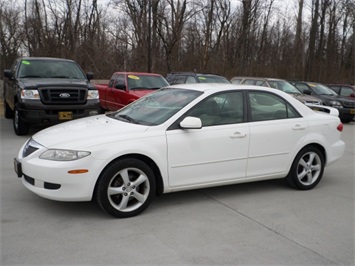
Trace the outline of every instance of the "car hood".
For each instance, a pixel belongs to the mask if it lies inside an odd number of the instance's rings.
[[[291,95],[300,101],[303,102],[320,102],[321,100],[315,97],[306,95],[304,94],[293,94]]]
[[[130,90],[130,94],[134,95],[140,98],[141,97],[153,92],[157,90],[155,89],[138,89],[136,90]]]
[[[338,95],[318,95],[323,98],[332,101],[330,100],[335,100],[343,102],[353,103],[355,102],[355,98],[353,99],[345,97]]]
[[[134,138],[139,135],[143,134],[149,127],[149,126],[134,124],[110,118],[105,115],[99,115],[75,120],[56,125],[45,129],[35,134],[32,138],[41,145],[47,148],[70,149],[82,149],[105,143],[110,143]]]
[[[27,86],[25,87],[33,87],[54,86],[58,86],[60,85],[61,87],[66,86],[80,86],[85,87],[87,86],[89,82],[85,79],[73,79],[53,78],[21,78],[20,81],[21,82]]]

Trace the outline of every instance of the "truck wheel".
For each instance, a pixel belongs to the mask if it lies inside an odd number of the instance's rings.
[[[9,119],[13,118],[14,113],[12,109],[11,109],[6,101],[5,97],[4,99],[4,114],[5,118]]]
[[[137,215],[145,210],[151,202],[155,194],[156,188],[155,178],[152,170],[147,164],[140,160],[133,158],[124,158],[116,161],[103,171],[98,181],[95,197],[100,207],[109,214],[118,218],[125,218]]]
[[[300,190],[308,190],[314,188],[320,181],[323,175],[324,167],[325,166],[323,154],[315,147],[310,146],[303,149],[299,152],[294,161],[292,165],[289,173],[287,177],[285,178],[287,183],[292,187],[296,188]]]
[[[353,121],[354,117],[349,117],[351,118],[347,117],[345,118],[341,118],[341,122],[345,124],[349,123]]]
[[[17,135],[21,136],[22,135],[27,135],[29,131],[29,125],[25,122],[22,119],[19,114],[18,107],[17,103],[15,106],[14,112],[13,123],[14,130],[16,134]]]

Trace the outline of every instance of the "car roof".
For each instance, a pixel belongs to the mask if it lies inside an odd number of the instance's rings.
[[[58,61],[75,62],[74,60],[62,58],[48,57],[20,57],[19,60],[36,60],[49,61],[53,60]]]
[[[179,84],[176,84],[168,86],[169,87],[173,88],[186,89],[199,91],[204,92],[210,91],[212,93],[224,90],[224,91],[233,90],[260,90],[264,91],[275,92],[275,90],[278,94],[280,92],[284,93],[284,92],[267,87],[258,86],[254,85],[246,85],[242,84],[242,85],[237,84],[225,83],[183,83]]]
[[[244,79],[260,80],[265,80],[269,81],[267,80],[274,81],[288,81],[284,79],[274,78],[259,77],[245,76],[235,76],[237,77],[233,77],[231,80],[235,79],[239,79],[246,80]]]
[[[183,74],[187,75],[185,74],[192,75],[204,75],[219,76],[223,77],[223,76],[218,74],[212,73],[206,73],[192,72],[187,71],[183,72],[172,72],[167,75],[174,75]]]
[[[154,76],[162,76],[161,74],[144,72],[130,72],[124,71],[122,72],[114,72],[114,74],[118,74],[131,75],[139,75]]]

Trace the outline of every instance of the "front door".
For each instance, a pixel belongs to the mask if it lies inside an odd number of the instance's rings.
[[[166,133],[168,149],[168,158],[169,184],[172,188],[177,190],[186,186],[193,187],[197,187],[210,184],[221,184],[233,181],[245,177],[246,171],[249,142],[249,127],[248,123],[244,123],[244,116],[243,91],[237,91],[235,92],[221,93],[206,99],[188,112],[185,116],[191,116],[200,118],[203,125],[201,129],[180,129],[168,130]]]

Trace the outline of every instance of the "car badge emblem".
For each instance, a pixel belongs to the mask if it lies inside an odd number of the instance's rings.
[[[70,96],[70,94],[68,93],[63,93],[59,94],[59,97],[64,98],[69,98]]]

